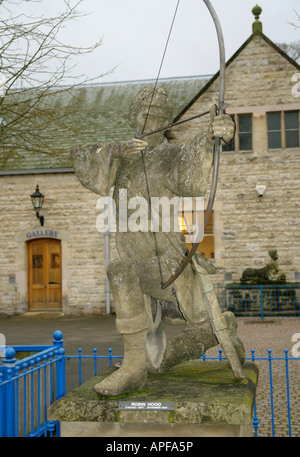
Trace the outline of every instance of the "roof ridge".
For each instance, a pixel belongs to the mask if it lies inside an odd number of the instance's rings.
[[[300,71],[300,65],[294,60],[277,45],[262,32],[258,31],[253,32],[249,37],[237,50],[226,62],[225,67],[229,66],[230,64],[254,38],[256,35],[260,36],[279,53],[285,58]],[[219,75],[220,71],[216,72],[207,83],[207,84],[202,87],[198,94],[196,94],[192,100],[182,110],[174,119],[174,122],[177,122],[181,117],[195,102],[213,83]]]

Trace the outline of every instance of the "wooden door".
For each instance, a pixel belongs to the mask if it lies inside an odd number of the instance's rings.
[[[28,242],[28,271],[29,285],[28,289],[29,293],[29,311],[46,310],[61,310],[61,243],[59,240],[44,238]]]

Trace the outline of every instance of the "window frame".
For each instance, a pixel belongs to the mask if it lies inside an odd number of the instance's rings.
[[[266,112],[266,116],[267,136],[267,143],[268,150],[281,149],[282,149],[283,144],[282,131],[282,112],[280,111],[273,111],[269,112]],[[275,114],[279,115],[280,126],[280,130],[276,129],[273,130],[269,129],[269,122],[268,124],[269,115],[273,115]],[[280,146],[276,147],[270,147],[269,138],[269,133],[276,133],[274,132],[278,133],[279,131],[280,135]]]
[[[275,111],[266,111],[266,121],[267,141],[267,150],[269,151],[298,148],[300,147],[300,109],[283,109],[285,110]],[[268,114],[277,113],[275,112],[280,113],[281,123],[281,127],[280,131],[281,137],[281,147],[275,148],[270,148],[269,145],[269,139],[268,118]],[[292,112],[298,113],[298,129],[288,129],[287,131],[286,124],[286,113],[289,113]],[[298,131],[298,146],[287,146],[287,143],[286,139],[287,137],[286,132],[288,131]]]
[[[284,131],[285,149],[288,149],[299,148],[300,144],[300,122],[299,118],[300,114],[300,110],[287,110],[283,111],[284,128],[283,133]],[[296,129],[287,129],[286,122],[286,114],[288,113],[292,113],[294,112],[298,112],[298,128]],[[298,133],[298,145],[296,146],[287,146],[287,131],[291,132],[292,131],[297,131]]]
[[[222,151],[227,152],[235,152],[236,150],[236,142],[237,128],[235,128],[234,136],[233,137],[232,141],[228,144],[222,145]],[[235,124],[236,127],[237,123],[236,125],[236,118],[235,120],[236,115],[234,114],[229,114]]]
[[[214,211],[212,211],[202,240],[199,245],[197,252],[201,252],[201,245],[206,237],[211,237],[212,239],[212,252],[210,251],[213,256],[208,257],[204,254],[207,258],[211,260],[215,259],[215,243],[214,222]],[[185,242],[188,248],[189,249],[191,248],[187,245],[192,245],[191,241],[189,237],[189,233],[188,230],[182,229],[181,230],[185,238]],[[185,214],[189,213],[193,214],[193,211],[185,211]],[[178,212],[178,217],[182,217],[182,212]],[[211,233],[206,233],[206,232],[209,228]]]
[[[238,123],[238,147],[239,152],[244,152],[253,151],[253,114],[251,113],[242,113],[244,114],[239,114],[237,115]],[[250,117],[251,125],[251,130],[249,131],[241,132],[240,129],[240,119],[243,117]],[[241,149],[240,145],[241,143],[241,135],[251,135],[251,148],[247,149]]]
[[[236,113],[234,114],[228,113],[232,118],[235,122],[236,128],[235,134],[232,142],[234,147],[230,147],[230,143],[229,145],[222,145],[222,151],[227,152],[240,152],[245,153],[254,151],[253,150],[253,113],[251,112],[247,112],[243,113]],[[246,132],[242,132],[242,135],[250,134],[251,136],[251,149],[241,149],[240,146],[240,134],[241,136],[240,127],[240,118],[245,116],[249,116],[251,120],[251,130]]]

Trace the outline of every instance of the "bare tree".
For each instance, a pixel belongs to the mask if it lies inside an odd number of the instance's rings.
[[[300,22],[300,17],[299,13],[295,10],[293,10],[297,18],[297,21]],[[298,25],[294,23],[290,23],[294,28],[298,28],[300,27],[299,23]]]
[[[289,43],[277,43],[278,46],[290,57],[298,63],[300,63],[300,40],[297,41]],[[296,10],[293,10],[296,16],[297,20],[297,22],[300,22],[300,17],[299,12],[298,14]],[[294,23],[290,22],[290,26],[291,25],[295,28],[299,28],[300,26],[299,24]]]
[[[298,63],[300,63],[300,40],[297,40],[299,41],[288,43],[277,43],[278,46],[290,57]]]
[[[65,0],[61,3],[64,9],[52,17],[33,17],[26,15],[26,2],[22,2],[24,12],[20,14],[13,13],[14,2],[7,0],[0,1],[0,126],[2,158],[0,165],[3,167],[9,158],[16,150],[35,151],[52,154],[61,151],[54,140],[56,129],[69,129],[71,124],[67,122],[68,117],[76,111],[76,98],[72,89],[77,86],[99,78],[101,74],[92,79],[84,75],[74,75],[77,56],[91,53],[101,45],[101,40],[87,47],[82,48],[61,42],[60,35],[62,28],[72,21],[78,20],[85,14],[78,11],[79,6],[83,0]],[[63,95],[66,102],[57,109],[57,99],[61,100]],[[74,80],[70,85],[70,74]]]

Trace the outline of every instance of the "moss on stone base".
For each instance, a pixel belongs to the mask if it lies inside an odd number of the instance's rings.
[[[114,370],[111,369],[101,376],[96,376],[53,404],[48,411],[49,420],[103,422],[133,422],[182,423],[216,424],[247,425],[251,424],[258,376],[258,367],[253,363],[245,363],[243,368],[246,378],[246,383],[236,383],[228,363],[216,361],[201,361],[197,360],[179,364],[163,374],[148,375],[148,390],[123,395],[118,397],[100,398],[92,387]],[[118,410],[118,405],[121,398],[131,401],[154,401],[158,402],[175,401],[174,411]]]

